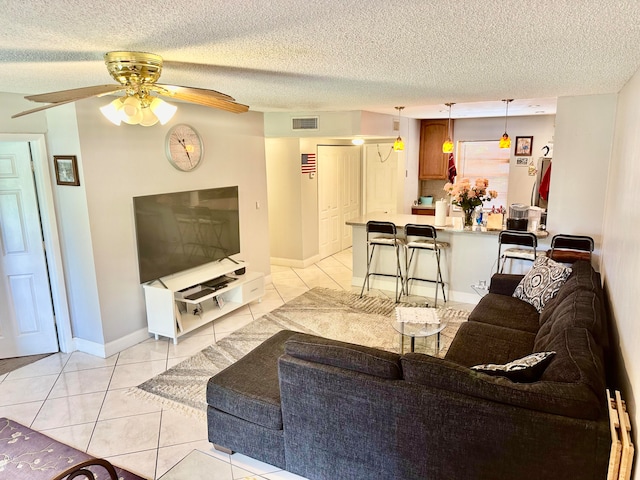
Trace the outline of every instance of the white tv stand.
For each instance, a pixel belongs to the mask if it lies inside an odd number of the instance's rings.
[[[161,336],[171,338],[176,345],[179,337],[219,318],[255,300],[260,300],[264,294],[264,275],[259,272],[247,272],[242,275],[235,275],[233,272],[246,267],[246,263],[233,261],[227,258],[217,262],[211,263],[157,280],[143,285],[148,323],[148,331],[155,336],[156,340]],[[206,283],[224,276],[235,279],[224,286],[196,299],[184,298],[206,288]]]

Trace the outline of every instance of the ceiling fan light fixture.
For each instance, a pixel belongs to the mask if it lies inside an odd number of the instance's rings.
[[[155,97],[150,104],[150,108],[153,113],[158,119],[163,126],[168,122],[169,122],[176,112],[177,111],[177,107],[166,102],[157,97]]]
[[[142,121],[143,117],[142,107],[142,103],[140,99],[137,95],[131,95],[126,98],[123,103],[122,111],[122,120],[126,123],[134,125],[138,124]]]
[[[120,126],[122,120],[122,116],[121,111],[123,105],[121,98],[117,98],[108,104],[100,108],[101,113],[111,122],[116,126]]]
[[[142,108],[142,112],[143,116],[142,120],[140,121],[140,125],[145,127],[152,126],[158,123],[159,120],[157,116],[153,113],[151,109],[147,106]]]

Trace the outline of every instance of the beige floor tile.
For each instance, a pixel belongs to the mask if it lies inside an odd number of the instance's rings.
[[[124,389],[112,390],[108,391],[104,400],[98,419],[99,421],[124,417],[135,415],[139,415],[156,412],[160,412],[162,408],[159,403],[151,401],[146,401],[129,393],[129,389]]]
[[[0,406],[11,405],[41,400],[45,400],[59,375],[38,376],[36,380],[30,378],[11,380],[6,378],[0,385]]]
[[[208,441],[199,441],[180,444],[166,447],[162,447],[158,449],[158,454],[155,477],[159,478],[193,451],[196,450],[203,450],[207,451],[209,445]],[[219,452],[220,455],[215,457],[229,464],[230,462],[229,455]]]
[[[61,373],[71,355],[71,354],[57,353],[8,373],[6,378],[10,380],[37,377],[45,375],[53,375]]]
[[[180,338],[177,345],[170,343],[168,350],[168,358],[191,356],[196,354],[205,348],[215,343],[215,339],[213,333],[209,335],[202,335],[186,338]]]
[[[282,470],[280,471],[266,474],[262,477],[266,480],[306,480],[305,478],[295,474]]]
[[[185,415],[176,410],[165,409],[162,413],[162,420],[160,430],[160,435],[159,446],[162,447],[170,446],[184,443],[200,441],[206,441],[208,437],[206,420],[203,418],[198,418]]]
[[[156,342],[155,340],[151,342],[144,342],[136,345],[120,353],[117,361],[117,365],[159,360],[166,360],[167,356],[169,342],[161,340]]]
[[[93,369],[67,372],[63,372],[59,377],[52,389],[49,398],[57,398],[74,395],[103,391],[107,391],[115,366],[106,367]]]
[[[231,464],[227,462],[198,451],[194,451],[183,459],[162,477],[162,480],[208,479],[223,480],[233,480]]]
[[[84,423],[93,422],[97,420],[106,392],[99,392],[87,394],[46,400],[31,427],[38,430],[50,429]]]
[[[155,360],[157,361],[142,362],[138,363],[117,365],[115,369],[109,385],[109,390],[118,389],[136,386],[161,373],[167,369],[167,360]]]
[[[97,422],[88,450],[90,454],[100,457],[109,457],[157,449],[161,417],[161,412],[150,413],[107,420]]]
[[[65,366],[64,372],[90,369],[111,366],[115,365],[119,356],[117,354],[105,359],[82,352],[77,351],[72,353]]]
[[[157,449],[154,448],[144,451],[108,457],[107,460],[114,465],[127,470],[142,477],[153,479],[156,467],[157,455]]]
[[[0,406],[0,417],[3,417],[11,419],[26,426],[30,426],[44,403],[44,401],[35,401],[37,402],[19,403],[14,405]]]
[[[94,429],[95,423],[93,422],[82,424],[52,429],[41,430],[42,433],[58,441],[82,451],[86,451]]]
[[[240,453],[236,453],[230,456],[231,464],[236,467],[252,472],[255,474],[265,476],[266,474],[278,472],[281,470],[280,468],[257,460],[241,454]]]

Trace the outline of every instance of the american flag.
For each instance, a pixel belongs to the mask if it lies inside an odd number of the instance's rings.
[[[301,174],[310,173],[314,173],[316,170],[316,154],[301,154]]]

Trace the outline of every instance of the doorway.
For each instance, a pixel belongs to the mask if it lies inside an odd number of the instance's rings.
[[[73,350],[65,288],[49,171],[46,154],[44,136],[40,134],[12,135],[0,135],[0,357],[5,358],[55,352],[59,350],[68,351]]]
[[[318,199],[319,221],[319,252],[320,258],[324,258],[350,247],[352,243],[352,228],[345,223],[351,219],[359,216],[361,211],[361,148],[356,146],[318,146]]]

